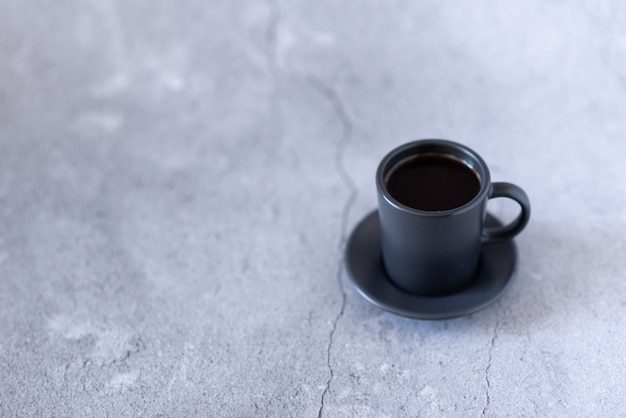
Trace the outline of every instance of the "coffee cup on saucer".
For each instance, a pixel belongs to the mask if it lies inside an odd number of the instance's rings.
[[[491,181],[489,169],[483,159],[469,147],[449,140],[430,139],[410,142],[393,150],[382,159],[376,172],[376,183],[378,194],[378,211],[364,219],[354,230],[346,248],[346,258],[349,272],[358,289],[367,299],[384,308],[406,316],[432,318],[456,316],[474,311],[493,301],[507,288],[515,268],[517,253],[511,239],[524,229],[530,218],[530,201],[523,189],[511,183]],[[487,201],[492,198],[511,198],[520,205],[520,212],[516,219],[504,225],[487,213]],[[449,307],[441,310],[425,308],[436,299]]]

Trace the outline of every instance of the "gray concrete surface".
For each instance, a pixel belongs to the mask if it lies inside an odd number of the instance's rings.
[[[303,1],[98,1],[30,2],[3,0],[0,6],[0,416],[264,416],[328,417],[503,416],[621,416],[626,409],[626,256],[626,7],[618,0],[565,2]],[[529,192],[534,212],[528,228],[517,240],[521,263],[515,284],[496,304],[472,316],[446,321],[417,321],[394,316],[365,302],[352,287],[341,262],[345,239],[356,223],[375,206],[374,169],[384,154],[402,142],[425,137],[443,137],[466,143],[484,156],[495,180],[515,181]],[[505,219],[515,211],[503,201],[493,201],[489,209]]]

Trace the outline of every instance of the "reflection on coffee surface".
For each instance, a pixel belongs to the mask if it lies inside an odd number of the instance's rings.
[[[433,153],[409,158],[402,161],[392,168],[385,178],[385,185],[387,190],[393,198],[405,205],[415,209],[427,211],[442,211],[457,208],[469,202],[480,192],[481,182],[477,173],[463,162],[451,156]]]

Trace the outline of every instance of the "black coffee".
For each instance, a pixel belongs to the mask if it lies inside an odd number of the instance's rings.
[[[453,157],[442,154],[432,153],[409,158],[402,161],[393,167],[385,179],[386,188],[393,198],[403,204],[418,210],[431,211],[442,211],[457,208],[467,203],[477,195],[481,187],[481,183],[477,173],[461,161]]]

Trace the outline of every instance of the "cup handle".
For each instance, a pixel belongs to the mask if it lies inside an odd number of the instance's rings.
[[[512,238],[524,229],[530,217],[530,202],[526,193],[518,186],[510,183],[502,182],[496,182],[491,184],[491,190],[489,195],[489,199],[493,198],[504,197],[510,198],[514,200],[520,205],[521,211],[517,218],[508,225],[485,229],[482,239],[484,243],[498,242]]]

